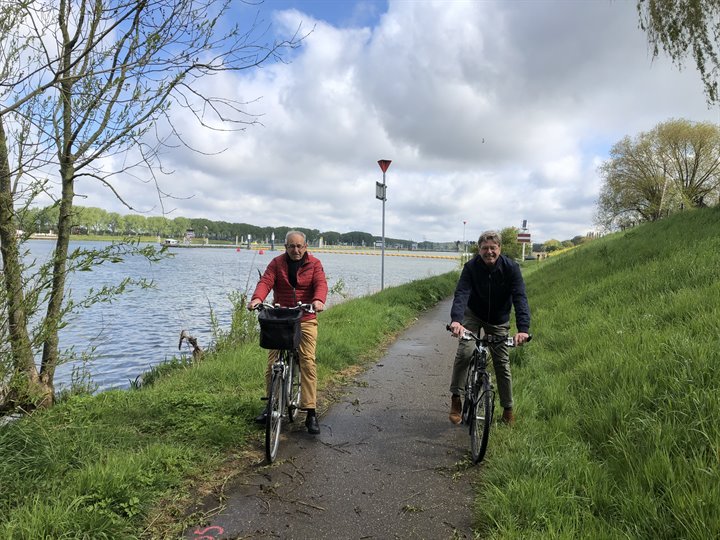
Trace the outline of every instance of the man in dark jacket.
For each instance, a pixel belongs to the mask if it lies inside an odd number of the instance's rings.
[[[456,288],[451,313],[451,330],[456,337],[461,336],[466,328],[477,334],[481,327],[487,335],[509,336],[511,307],[514,307],[517,332],[513,339],[516,346],[529,340],[530,312],[523,279],[518,263],[501,254],[501,237],[496,231],[485,231],[478,240],[479,254],[465,264]],[[501,404],[504,410],[502,420],[509,424],[514,423],[512,392],[512,383],[507,345],[503,343],[494,343],[489,346],[493,362]],[[451,401],[450,422],[460,424],[462,405],[460,395],[463,391],[474,343],[461,339],[456,354],[450,387]]]
[[[252,310],[265,299],[272,289],[274,296],[274,303],[286,307],[295,306],[298,302],[311,304],[316,312],[324,311],[328,290],[327,283],[323,267],[319,260],[307,252],[307,244],[305,234],[298,231],[289,231],[286,236],[285,246],[286,252],[271,261],[259,282],[248,305],[248,309]],[[316,315],[312,313],[305,313],[301,320],[301,337],[299,349],[301,380],[301,401],[300,408],[307,411],[306,424],[309,434],[319,434],[320,430],[316,414],[316,362],[315,353],[318,329]],[[269,388],[272,368],[277,352],[270,350],[268,357],[268,364],[265,375],[266,379],[266,389]],[[260,423],[266,423],[267,409],[255,420]]]

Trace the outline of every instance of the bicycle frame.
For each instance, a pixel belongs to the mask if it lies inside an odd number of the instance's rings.
[[[474,342],[474,346],[471,356],[466,379],[465,393],[461,417],[463,423],[467,425],[471,441],[471,457],[474,464],[480,463],[485,455],[489,439],[490,431],[494,416],[495,400],[495,393],[491,375],[487,368],[489,356],[489,345],[493,343],[504,343],[508,346],[514,346],[513,338],[504,336],[487,335],[479,336],[470,331],[466,330],[460,339]],[[446,325],[447,330],[452,331],[449,325]]]
[[[468,371],[465,392],[465,398],[463,408],[463,422],[467,425],[471,443],[471,457],[474,464],[479,463],[484,458],[487,448],[491,426],[494,418],[495,394],[491,375],[487,369],[489,353],[486,345],[481,342],[476,341]]]
[[[487,381],[494,398],[494,388],[492,384],[492,379],[491,375],[487,370],[488,358],[488,349],[482,346],[476,346],[471,356],[471,360],[468,369],[468,373],[466,378],[465,395],[466,400],[480,398],[484,383]]]
[[[271,369],[271,381],[267,399],[268,399],[265,443],[266,460],[271,463],[275,460],[279,446],[282,423],[285,418],[292,422],[296,411],[300,404],[300,386],[299,353],[297,349],[283,349],[278,351]],[[299,304],[294,309],[312,312],[312,306],[308,304]],[[257,309],[280,307],[262,303]]]

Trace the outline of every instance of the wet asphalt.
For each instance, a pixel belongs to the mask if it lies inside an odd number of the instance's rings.
[[[473,483],[479,476],[480,468],[469,466],[467,461],[469,438],[465,427],[453,425],[448,421],[450,372],[457,342],[444,328],[449,319],[450,300],[445,300],[424,314],[388,348],[383,358],[358,377],[320,417],[321,435],[313,436],[306,432],[302,415],[292,424],[285,424],[276,462],[269,466],[261,460],[225,485],[221,496],[208,496],[195,510],[208,512],[212,516],[187,530],[184,537],[197,540],[250,538],[315,539],[431,539],[472,538]],[[262,452],[264,439],[259,436],[257,440],[258,452]]]

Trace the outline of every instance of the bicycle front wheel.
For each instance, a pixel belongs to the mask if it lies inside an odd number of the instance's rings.
[[[300,405],[301,393],[301,377],[299,367],[299,359],[297,351],[289,354],[289,377],[287,381],[288,389],[287,405],[288,411],[288,420],[293,423],[296,412]]]
[[[484,458],[487,448],[492,420],[494,400],[494,393],[490,381],[489,375],[485,372],[481,380],[473,401],[470,405],[470,424],[471,452],[473,463],[477,464]]]
[[[283,397],[283,379],[280,372],[274,372],[273,374],[268,397],[268,414],[266,423],[265,444],[266,457],[268,462],[272,463],[276,457],[278,451],[282,419]]]

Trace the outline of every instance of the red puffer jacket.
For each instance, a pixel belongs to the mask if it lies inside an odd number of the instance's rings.
[[[252,296],[251,301],[255,299],[264,300],[272,289],[274,293],[274,302],[286,307],[295,306],[298,302],[311,303],[316,300],[325,303],[327,298],[328,288],[325,274],[321,262],[309,253],[304,254],[300,267],[297,272],[297,287],[293,288],[290,283],[288,273],[287,255],[283,253],[272,260],[262,276]],[[306,313],[301,320],[307,320],[315,318],[315,314]]]

